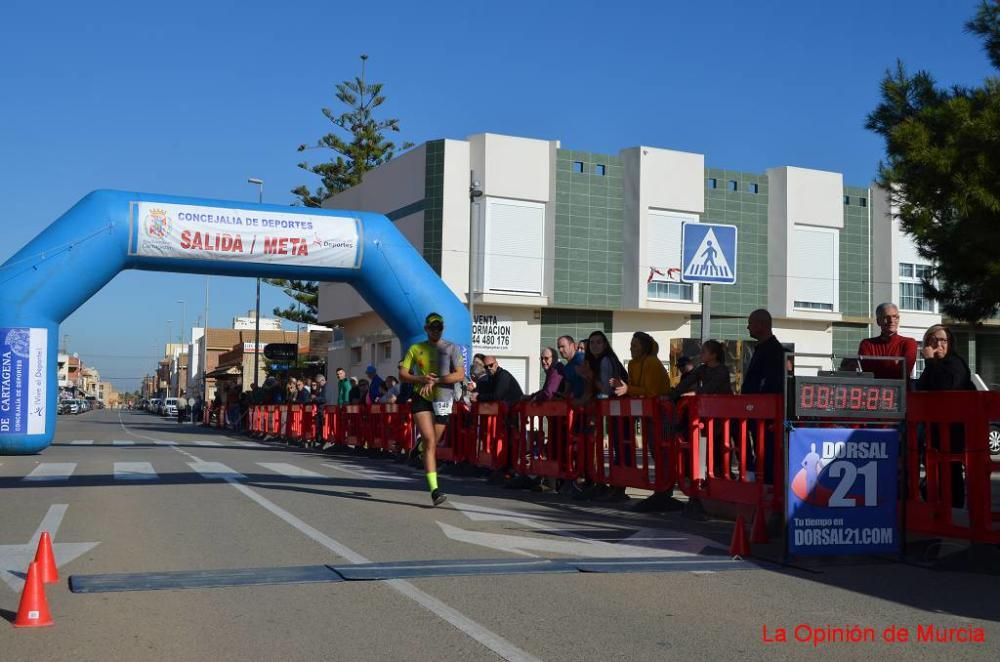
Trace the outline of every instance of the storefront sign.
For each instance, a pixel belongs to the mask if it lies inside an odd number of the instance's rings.
[[[485,314],[477,314],[473,322],[473,349],[478,352],[502,352],[507,351],[511,348],[512,322],[510,317]]]
[[[11,327],[0,327],[0,434],[45,434],[45,407],[47,376],[47,330],[43,328]]]
[[[294,265],[307,265],[340,268],[356,268],[360,266],[360,222],[354,218],[159,203],[139,202],[133,206],[134,253],[141,256],[185,259],[234,261]]]
[[[788,552],[797,555],[838,555],[891,553],[899,550],[900,534],[897,515],[898,471],[897,457],[901,434],[896,430],[833,428],[795,428],[789,433],[788,454],[787,524]]]

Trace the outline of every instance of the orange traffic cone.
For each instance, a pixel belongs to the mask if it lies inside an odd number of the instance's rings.
[[[59,578],[51,538],[49,532],[42,532],[34,561],[37,563],[43,583],[46,584],[57,582]]]
[[[37,627],[50,626],[54,624],[49,609],[44,590],[44,585],[42,581],[37,563],[33,561],[29,566],[24,589],[22,593],[16,618],[14,622],[14,627],[22,628],[27,627]]]
[[[750,545],[746,530],[743,516],[739,515],[736,521],[729,550],[729,554],[735,558],[740,557],[746,557],[750,556]]]
[[[769,542],[769,538],[766,526],[764,509],[758,504],[751,528],[751,543],[756,544],[765,544]]]

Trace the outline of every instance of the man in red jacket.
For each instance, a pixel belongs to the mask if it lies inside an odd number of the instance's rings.
[[[861,356],[888,357],[904,357],[906,379],[910,378],[916,361],[917,345],[915,340],[898,334],[900,317],[897,305],[887,302],[879,305],[876,310],[876,321],[882,331],[879,336],[862,340],[859,345],[857,353]],[[868,359],[861,361],[861,370],[867,372],[872,372],[877,379],[901,379],[901,367],[899,361]]]

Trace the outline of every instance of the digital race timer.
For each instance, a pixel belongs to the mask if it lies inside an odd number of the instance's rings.
[[[901,380],[878,380],[859,377],[829,377],[823,376],[811,377],[799,376],[794,379],[795,416],[800,417],[887,419],[902,419],[905,415],[905,383]]]

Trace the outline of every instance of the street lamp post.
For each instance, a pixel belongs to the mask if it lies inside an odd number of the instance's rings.
[[[167,320],[167,344],[163,357],[168,359],[167,378],[167,386],[164,398],[170,397],[170,377],[169,360],[171,357],[170,347],[172,340],[171,327],[173,320]]]
[[[183,299],[176,302],[182,305],[182,314],[180,324],[180,332],[179,337],[182,348],[181,354],[186,354],[186,330],[185,326],[186,314],[186,303]],[[177,395],[179,398],[181,394],[180,377],[180,360],[178,357],[178,380]]]
[[[260,301],[261,279],[259,276],[256,280],[255,328],[254,355],[254,377],[253,382],[254,386],[259,386],[259,361],[260,339]],[[263,192],[263,180],[258,178],[248,178],[247,182],[258,186],[258,204],[262,204]]]
[[[469,189],[470,207],[469,252],[469,273],[468,308],[472,325],[473,339],[475,335],[474,294],[476,285],[477,263],[475,250],[478,246],[478,224],[475,212],[476,208],[476,199],[484,195],[480,187],[480,182],[474,179],[474,173],[470,172],[470,185]],[[470,346],[470,357],[474,350],[472,345]]]

